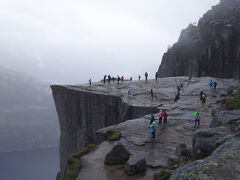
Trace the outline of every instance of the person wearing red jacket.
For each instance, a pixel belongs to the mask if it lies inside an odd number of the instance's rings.
[[[145,76],[147,82],[148,75],[147,71],[146,73],[145,71]]]
[[[124,79],[124,78],[122,75],[121,77],[122,83]]]
[[[164,125],[167,125],[167,119],[168,115],[166,111],[165,110],[163,114],[164,120]]]

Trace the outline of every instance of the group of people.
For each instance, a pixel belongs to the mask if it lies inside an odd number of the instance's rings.
[[[152,138],[155,139],[155,133],[157,128],[157,124],[155,120],[155,118],[153,114],[151,114],[151,118],[149,126],[150,130],[150,131],[152,134]],[[164,126],[167,125],[167,119],[168,115],[166,111],[162,110],[160,110],[159,114],[158,112],[159,120],[159,125],[163,124],[162,123],[162,119],[164,122]]]
[[[215,81],[210,80],[209,83],[210,89],[213,89],[213,87],[215,91],[216,90],[217,84],[217,82]]]

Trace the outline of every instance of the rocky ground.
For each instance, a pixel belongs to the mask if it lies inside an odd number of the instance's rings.
[[[176,77],[178,78],[162,78],[157,81],[153,80],[145,81],[127,81],[120,84],[114,83],[107,84],[97,83],[93,84],[92,87],[84,86],[71,88],[79,88],[82,90],[91,91],[95,93],[108,94],[120,96],[129,104],[136,106],[146,106],[157,107],[165,110],[169,113],[168,126],[158,125],[156,133],[156,139],[152,140],[148,126],[150,121],[150,114],[141,118],[127,121],[118,125],[105,128],[98,131],[98,134],[104,134],[109,129],[115,128],[121,131],[121,139],[119,140],[132,155],[138,155],[146,158],[147,165],[147,170],[145,173],[129,177],[123,172],[123,166],[110,166],[104,165],[104,159],[107,153],[109,153],[116,142],[104,142],[98,146],[96,150],[82,157],[82,161],[83,167],[80,171],[77,179],[81,180],[86,179],[147,179],[152,178],[154,173],[169,166],[168,161],[169,157],[174,155],[176,147],[181,143],[185,143],[190,150],[192,147],[193,135],[197,129],[209,127],[213,119],[212,110],[222,108],[222,104],[225,98],[232,95],[240,86],[239,80],[227,79],[218,79],[207,77],[201,78]],[[191,114],[196,111],[200,112],[201,116],[201,123],[200,127],[194,125],[194,118]],[[207,98],[206,104],[201,104],[198,93],[202,90],[206,90]],[[208,83],[210,79],[218,82],[218,86],[216,90],[210,90]],[[184,84],[180,92],[180,98],[176,103],[174,99],[177,93],[177,85]],[[151,99],[150,92],[151,87],[155,90],[155,94],[153,100]],[[127,95],[128,86],[132,88],[132,95]],[[155,119],[159,119],[156,113]]]

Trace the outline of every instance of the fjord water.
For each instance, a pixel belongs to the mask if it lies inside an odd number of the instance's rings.
[[[59,158],[59,148],[57,147],[50,147],[50,148],[22,151],[10,152],[6,152],[0,153],[0,180],[52,180],[56,179],[56,176],[59,171],[59,163],[60,165]]]

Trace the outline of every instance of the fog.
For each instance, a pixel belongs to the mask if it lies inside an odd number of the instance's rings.
[[[147,70],[152,77],[157,70],[163,54],[166,50],[168,46],[176,42],[182,29],[187,27],[189,23],[197,22],[200,17],[208,10],[220,0],[185,0],[181,1],[177,0],[124,0],[119,1],[107,0],[29,0],[0,0],[0,65],[12,69],[25,72],[40,79],[54,83],[85,83],[91,77],[93,81],[98,81],[102,78],[104,74],[132,76],[136,78],[139,73],[142,74]]]

